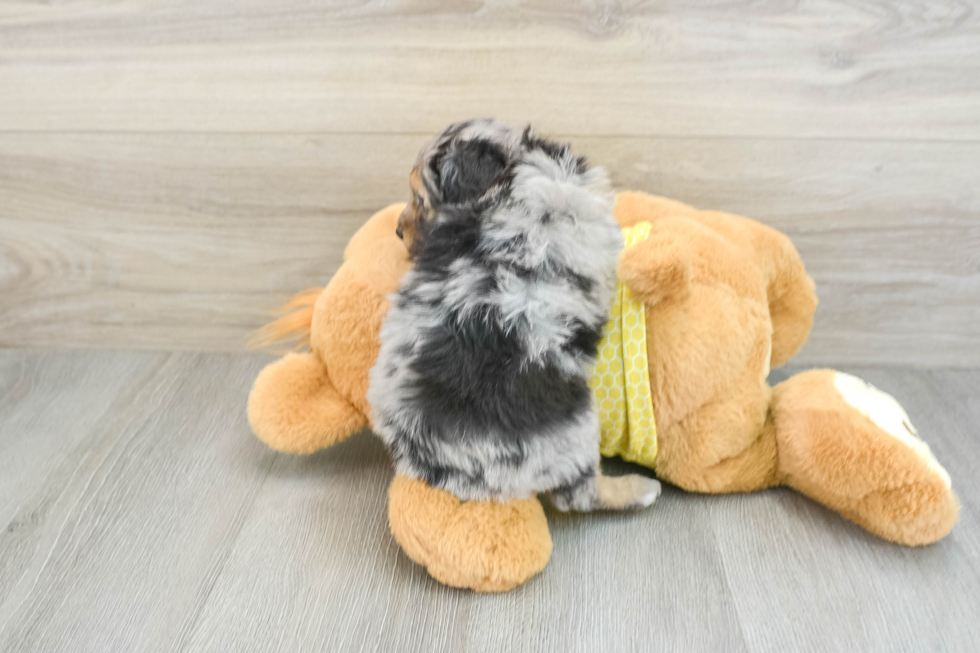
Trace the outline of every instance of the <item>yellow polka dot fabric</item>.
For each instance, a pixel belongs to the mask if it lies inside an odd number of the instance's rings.
[[[655,467],[657,448],[656,428],[652,405],[647,356],[645,313],[644,306],[623,283],[619,281],[610,312],[610,318],[605,327],[592,377],[589,381],[598,409],[600,424],[600,454],[607,457],[616,456],[651,468]],[[650,224],[644,222],[623,230],[626,248],[648,237]]]

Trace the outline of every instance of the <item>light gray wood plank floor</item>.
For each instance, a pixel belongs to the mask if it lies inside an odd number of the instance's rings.
[[[384,448],[368,432],[312,457],[290,457],[269,451],[251,435],[243,411],[248,388],[267,357],[258,354],[0,351],[0,651],[787,651],[977,651],[980,647],[977,605],[980,588],[979,370],[848,369],[899,397],[951,475],[963,505],[961,523],[938,545],[915,550],[884,543],[790,490],[731,496],[697,496],[669,488],[654,507],[638,514],[549,515],[555,546],[550,566],[526,586],[505,595],[481,595],[440,586],[406,558],[387,531],[385,495],[392,471]]]

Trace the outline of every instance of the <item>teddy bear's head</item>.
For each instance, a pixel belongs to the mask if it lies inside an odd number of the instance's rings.
[[[388,306],[387,295],[396,290],[401,277],[410,267],[407,251],[394,230],[402,205],[393,205],[377,213],[358,230],[345,250],[344,261],[325,289],[298,294],[285,308],[292,312],[261,330],[252,345],[264,348],[287,339],[310,345],[310,352],[288,354],[263,370],[257,378],[249,398],[248,417],[256,435],[274,449],[294,453],[310,453],[344,439],[369,424],[370,411],[366,398],[369,372],[377,356],[379,345],[377,337]]]
[[[402,204],[388,207],[376,214],[357,231],[345,250],[344,262],[316,302],[311,328],[311,349],[325,364],[329,377],[341,395],[367,418],[370,414],[366,398],[369,371],[374,364],[379,349],[378,334],[388,306],[387,296],[396,291],[401,277],[410,267],[407,249],[395,232]]]

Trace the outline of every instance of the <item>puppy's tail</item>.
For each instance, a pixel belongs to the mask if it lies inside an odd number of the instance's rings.
[[[324,288],[310,288],[295,295],[273,314],[279,317],[257,330],[249,339],[247,345],[248,349],[258,349],[278,353],[301,350],[309,347],[315,303],[322,292]]]

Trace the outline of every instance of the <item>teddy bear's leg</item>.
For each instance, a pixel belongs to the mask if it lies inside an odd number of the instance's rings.
[[[312,352],[303,354],[291,353],[264,368],[256,379],[248,400],[248,418],[255,434],[273,449],[290,453],[312,453],[345,439],[365,426],[367,419],[339,394],[333,385],[322,362]]]
[[[935,542],[947,534],[956,521],[959,505],[952,491],[949,476],[917,433],[906,413],[892,397],[853,376],[830,370],[817,370],[795,376],[774,388],[772,414],[776,429],[779,470],[784,482],[883,538],[906,545],[920,545]]]
[[[396,474],[389,491],[389,520],[392,533],[409,557],[426,568],[435,579],[447,585],[487,592],[507,591],[523,583],[545,567],[552,551],[552,543],[544,511],[536,497],[502,503],[495,501],[461,501],[446,491],[433,488],[422,481]]]
[[[735,383],[724,398],[710,401],[674,424],[666,420],[658,426],[659,449],[656,464],[657,477],[691,492],[716,493],[751,492],[779,484],[775,433],[769,420],[770,388],[764,385],[760,391],[760,381],[752,382],[751,375],[747,374],[742,380]]]

